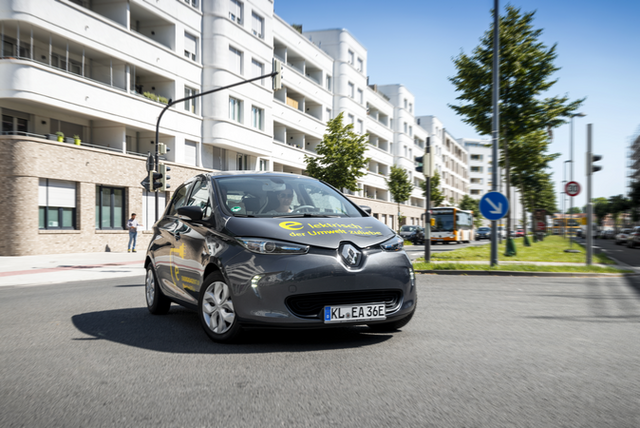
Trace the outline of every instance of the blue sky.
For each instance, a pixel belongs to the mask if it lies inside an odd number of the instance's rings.
[[[640,130],[640,25],[636,22],[640,14],[640,0],[612,0],[608,2],[588,0],[514,0],[508,3],[526,12],[536,11],[533,26],[544,30],[541,39],[548,47],[556,43],[558,57],[554,65],[562,68],[552,76],[558,80],[547,95],[568,95],[571,100],[587,97],[580,111],[588,116],[574,119],[574,179],[582,185],[583,191],[574,200],[573,206],[583,206],[586,202],[586,124],[592,123],[594,153],[605,155],[601,163],[604,169],[593,176],[593,197],[627,194],[627,149],[631,136]],[[397,3],[379,0],[324,0],[320,1],[274,0],[276,14],[290,24],[303,24],[303,30],[346,28],[368,50],[368,72],[371,84],[401,83],[416,95],[416,115],[436,115],[456,138],[481,138],[472,127],[465,124],[448,105],[457,103],[455,90],[447,78],[455,74],[452,58],[462,52],[470,54],[492,22],[490,11],[494,0],[459,0],[455,1],[407,0]],[[552,165],[558,198],[563,178],[563,167],[570,154],[570,128],[568,124],[555,129],[551,151],[562,155]],[[500,1],[501,14],[508,2]]]

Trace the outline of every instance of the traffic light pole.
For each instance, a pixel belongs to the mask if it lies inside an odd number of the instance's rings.
[[[587,191],[587,228],[586,239],[587,237],[586,246],[586,265],[592,265],[593,247],[593,218],[592,189],[592,124],[588,124],[587,127]]]
[[[272,73],[241,81],[233,84],[196,94],[176,100],[169,100],[167,104],[162,110],[157,121],[155,133],[155,151],[154,170],[159,171],[159,130],[160,122],[164,113],[165,113],[167,109],[178,103],[193,99],[216,92],[224,90],[263,79],[269,77],[274,77],[279,74],[282,70],[274,70]],[[158,192],[155,192],[155,221],[157,221],[159,217],[159,199]]]
[[[431,176],[434,172],[430,169],[433,164],[431,160],[430,143],[430,139],[431,138],[427,137],[426,142],[426,151],[427,161],[428,175],[425,176],[426,180],[426,197],[425,220],[425,226],[424,230],[425,240],[425,262],[430,264],[431,246],[431,219],[430,212],[431,190]]]

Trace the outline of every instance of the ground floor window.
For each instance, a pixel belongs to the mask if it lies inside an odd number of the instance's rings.
[[[96,204],[95,227],[102,230],[109,229],[125,229],[125,221],[126,217],[124,200],[125,196],[125,192],[123,188],[108,187],[99,185],[96,189]]]
[[[39,229],[76,229],[76,182],[47,179],[40,178],[39,183]]]

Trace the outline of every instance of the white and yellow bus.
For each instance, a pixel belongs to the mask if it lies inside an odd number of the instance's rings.
[[[474,238],[473,212],[450,207],[440,207],[431,209],[431,244],[440,242],[445,243],[466,243],[471,242]]]

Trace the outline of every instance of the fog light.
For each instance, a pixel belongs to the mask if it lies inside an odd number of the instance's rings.
[[[260,280],[265,276],[263,275],[255,275],[251,280],[251,285],[254,289],[258,287],[258,284]]]

